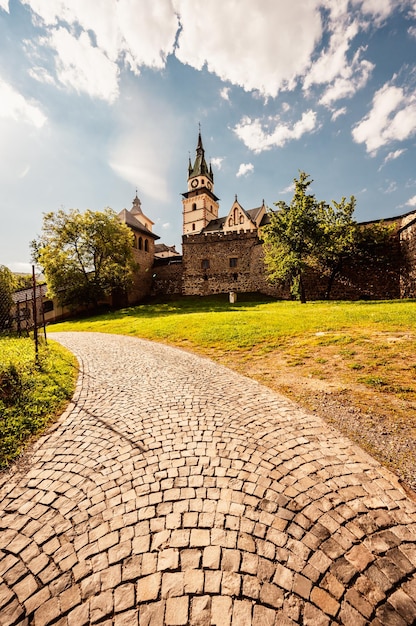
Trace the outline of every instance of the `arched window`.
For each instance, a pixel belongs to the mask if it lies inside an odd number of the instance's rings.
[[[142,237],[139,237],[138,242],[138,249],[141,250],[143,249],[143,242]]]
[[[241,225],[242,224],[244,223],[244,217],[245,216],[241,215],[239,220]]]
[[[148,252],[148,239],[145,239],[145,252]]]
[[[192,229],[194,232],[195,228],[195,223],[193,223],[192,225]]]
[[[192,210],[195,211],[197,207],[196,203],[193,203],[192,206]]]
[[[232,218],[229,218],[228,225],[231,227],[233,225],[233,221]]]
[[[235,207],[233,212],[234,224],[235,225],[237,225],[238,210],[237,207]]]

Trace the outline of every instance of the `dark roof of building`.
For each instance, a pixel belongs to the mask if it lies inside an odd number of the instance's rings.
[[[142,233],[156,240],[161,238],[155,234],[147,228],[138,220],[126,209],[123,209],[117,216],[126,224],[134,230]]]
[[[31,302],[33,298],[33,288],[28,288],[15,292],[12,296],[14,303]],[[36,285],[36,297],[44,297],[47,292],[47,284]]]
[[[226,217],[222,217],[210,221],[205,228],[203,228],[201,232],[204,233],[215,232],[223,230],[223,227],[226,220]]]
[[[188,174],[188,178],[202,175],[207,176],[213,183],[213,178],[214,180],[211,164],[208,168],[205,158],[205,153],[202,142],[201,133],[199,132],[197,145],[196,152],[196,157],[193,167],[190,159],[189,158]]]
[[[158,244],[155,244],[155,253],[170,252],[175,253],[179,255],[179,254],[181,254],[176,251],[175,245],[171,246],[167,246],[166,244],[162,243]]]

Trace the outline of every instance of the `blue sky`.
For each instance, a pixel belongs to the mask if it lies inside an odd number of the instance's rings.
[[[240,204],[246,209],[283,200],[291,202],[293,180],[301,169],[313,177],[312,191],[320,201],[357,196],[356,219],[363,221],[403,214],[416,209],[416,11],[415,0],[211,0],[202,3],[192,0],[0,0],[0,262],[16,272],[30,269],[30,242],[41,230],[43,213],[60,209],[130,209],[137,188],[144,213],[155,222],[154,229],[164,243],[180,247],[182,228],[181,193],[187,190],[187,157],[194,158],[200,123],[207,160],[212,160],[216,194],[221,198],[220,215],[226,215],[237,193]]]

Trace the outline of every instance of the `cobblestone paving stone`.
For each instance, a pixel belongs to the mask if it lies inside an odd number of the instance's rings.
[[[28,471],[0,479],[0,625],[77,626],[92,624],[123,626],[209,626],[344,625],[405,626],[416,622],[416,505],[405,496],[394,476],[331,427],[270,390],[208,360],[169,347],[127,337],[87,333],[65,333],[52,335],[77,355],[81,371],[74,399],[55,427],[36,444]]]

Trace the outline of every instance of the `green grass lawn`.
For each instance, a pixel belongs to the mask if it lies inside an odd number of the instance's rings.
[[[20,454],[24,447],[34,436],[42,432],[53,419],[60,414],[73,393],[77,372],[77,363],[72,354],[55,342],[40,346],[38,362],[36,364],[34,342],[29,338],[9,338],[1,337],[0,342],[0,468],[5,468]]]

